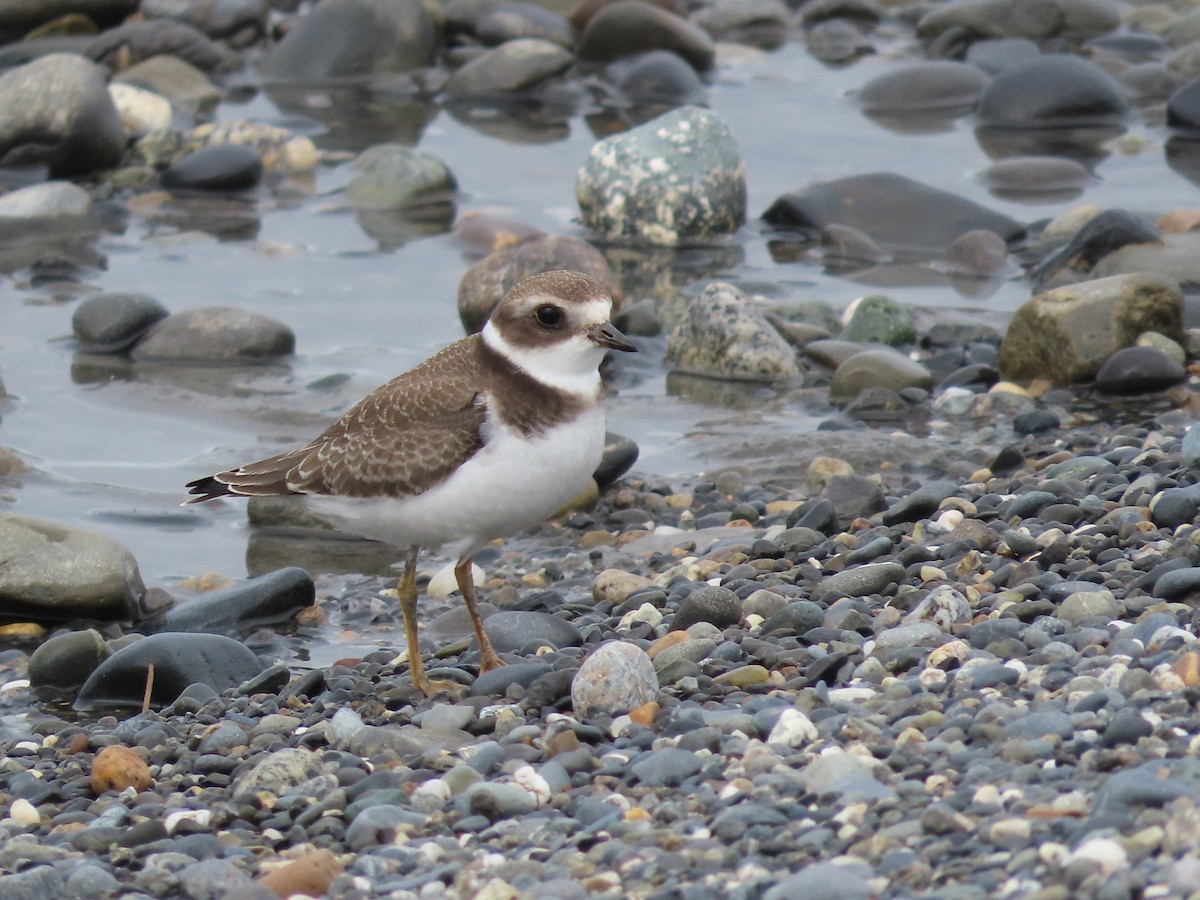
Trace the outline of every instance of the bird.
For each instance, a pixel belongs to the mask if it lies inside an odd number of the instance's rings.
[[[189,482],[189,505],[223,497],[303,495],[309,511],[341,531],[401,547],[405,563],[397,586],[407,646],[410,679],[429,698],[455,685],[426,677],[418,641],[416,565],[422,549],[449,547],[458,557],[453,571],[479,645],[481,673],[503,665],[482,624],[472,572],[473,557],[486,544],[543,522],[564,508],[584,490],[602,458],[606,429],[600,365],[607,351],[635,352],[636,348],[611,322],[613,298],[601,281],[580,272],[556,270],[523,278],[504,295],[480,332],[463,338],[371,392],[305,446]]]

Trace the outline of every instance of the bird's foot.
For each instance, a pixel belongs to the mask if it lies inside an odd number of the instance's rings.
[[[413,686],[421,691],[430,699],[443,694],[449,694],[452,699],[459,699],[467,693],[469,687],[456,681],[445,679],[430,679],[423,676],[412,678]]]
[[[485,652],[481,654],[480,667],[480,674],[488,672],[506,665],[502,659],[494,651],[490,653]]]

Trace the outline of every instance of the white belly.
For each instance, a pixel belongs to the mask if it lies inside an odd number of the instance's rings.
[[[420,495],[401,499],[369,499],[311,495],[307,498],[309,509],[343,531],[386,542],[398,547],[455,545],[456,553],[473,552],[487,542],[538,524],[564,507],[583,490],[599,464],[603,451],[605,431],[604,409],[598,405],[569,424],[530,438],[497,426],[487,444],[446,481]]]

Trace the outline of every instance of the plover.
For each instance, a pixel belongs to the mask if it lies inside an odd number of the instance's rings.
[[[498,304],[481,333],[464,338],[367,395],[314,440],[300,448],[190,482],[191,504],[228,496],[305,495],[308,508],[340,530],[408,549],[398,587],[413,685],[430,696],[449,686],[426,677],[418,644],[416,566],[421,549],[451,545],[458,554],[454,572],[476,634],[483,672],[502,665],[480,621],[471,569],[473,556],[488,542],[543,522],[581,493],[599,464],[606,435],[599,366],[606,350],[635,351],[635,347],[611,324],[612,299],[602,283],[579,272],[553,271],[519,281]]]

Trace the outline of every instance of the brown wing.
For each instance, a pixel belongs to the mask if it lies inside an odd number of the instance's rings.
[[[482,429],[485,411],[478,400],[482,377],[478,351],[479,338],[474,335],[447,348],[414,369],[390,381],[361,400],[317,438],[304,447],[191,482],[192,503],[229,495],[325,494],[356,497],[367,496],[403,497],[418,494],[441,482],[483,446]]]

